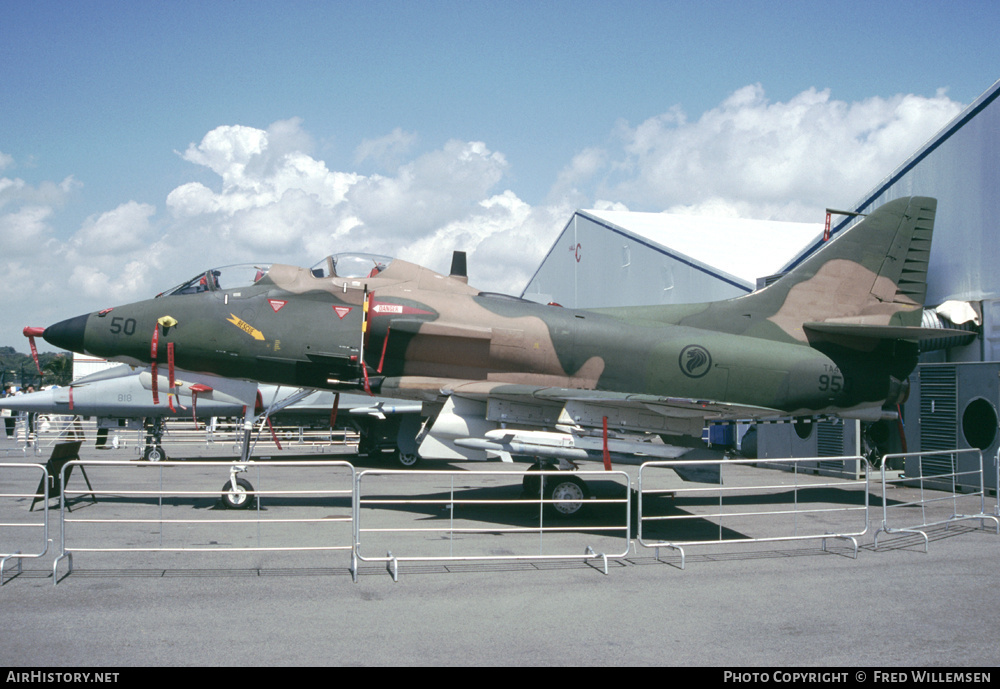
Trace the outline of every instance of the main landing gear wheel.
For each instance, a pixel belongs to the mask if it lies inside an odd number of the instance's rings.
[[[532,473],[542,470],[542,465],[534,464],[528,469],[522,480],[522,488],[525,496],[536,498],[540,495],[541,487],[544,479],[544,499],[560,501],[545,504],[545,509],[548,514],[561,518],[569,518],[580,514],[585,506],[585,502],[590,496],[590,491],[584,481],[568,472],[563,472],[559,474],[542,476]]]
[[[524,475],[522,481],[522,489],[525,496],[532,497],[537,497],[540,493],[541,481],[542,477],[531,473],[532,472],[540,471],[541,467],[537,464],[533,464]]]
[[[561,501],[546,504],[546,507],[551,514],[560,518],[567,518],[579,515],[583,510],[585,505],[584,501],[589,498],[589,491],[585,483],[577,477],[571,475],[567,476],[545,476],[546,494],[546,499]]]
[[[413,468],[420,462],[420,458],[418,454],[414,453],[406,453],[398,450],[392,454],[397,461],[403,468]]]
[[[237,478],[235,489],[231,481],[227,481],[222,490],[221,498],[226,508],[233,509],[248,509],[252,506],[254,501],[252,496],[253,488],[252,484],[245,479]]]

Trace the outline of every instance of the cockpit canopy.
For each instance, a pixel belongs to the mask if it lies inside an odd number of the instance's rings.
[[[257,283],[270,269],[270,264],[242,264],[211,269],[200,273],[190,280],[164,292],[156,296],[172,296],[247,287]]]
[[[271,264],[261,264],[251,263],[214,268],[200,273],[191,279],[156,296],[171,296],[236,289],[254,285],[270,270]],[[310,269],[311,274],[317,278],[337,277],[346,278],[356,278],[373,277],[382,271],[393,261],[392,257],[381,255],[362,253],[341,253],[328,256]]]
[[[329,256],[312,267],[311,271],[314,276],[322,278],[329,277],[354,278],[373,277],[382,271],[392,262],[393,258],[388,256],[364,253],[341,253]]]

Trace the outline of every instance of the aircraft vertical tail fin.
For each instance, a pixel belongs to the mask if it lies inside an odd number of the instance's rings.
[[[836,236],[766,288],[742,297],[713,303],[615,309],[606,310],[621,317],[641,319],[782,341],[809,342],[820,323],[827,332],[849,326],[854,334],[864,329],[878,339],[894,332],[893,338],[903,338],[899,329],[920,326],[927,289],[927,273],[937,200],[927,197],[908,197],[887,202],[852,227]],[[875,335],[874,325],[881,328],[881,335]]]
[[[890,201],[812,255],[776,283],[784,299],[770,319],[786,328],[808,322],[820,322],[902,326],[919,326],[927,289],[927,275],[936,205],[935,198],[913,197]]]
[[[877,300],[901,304],[917,304],[923,307],[927,291],[927,276],[936,203],[934,199],[915,197],[911,201],[897,231],[892,247],[886,256],[879,272],[879,277],[871,293]],[[916,315],[915,321],[906,325],[920,325],[920,310],[907,312],[911,316]]]

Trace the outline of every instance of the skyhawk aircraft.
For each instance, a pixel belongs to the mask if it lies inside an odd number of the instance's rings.
[[[708,303],[575,310],[482,291],[468,285],[463,254],[457,253],[449,276],[401,260],[369,255],[334,255],[309,269],[280,264],[209,270],[153,299],[77,316],[45,328],[43,338],[56,347],[126,362],[168,366],[267,383],[332,390],[350,390],[422,402],[425,421],[415,439],[421,456],[447,459],[532,458],[541,466],[575,467],[577,460],[630,461],[678,457],[699,442],[707,422],[834,416],[872,421],[892,416],[907,392],[909,375],[917,363],[917,340],[943,332],[920,328],[936,200],[916,196],[890,201],[833,239],[773,284],[743,297]],[[546,481],[555,499],[586,498],[587,487],[569,473],[564,480]]]

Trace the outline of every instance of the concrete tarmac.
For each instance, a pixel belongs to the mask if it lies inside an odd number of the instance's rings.
[[[72,574],[62,565],[58,585],[53,586],[52,559],[58,544],[58,510],[49,510],[55,544],[44,557],[24,561],[23,572],[8,577],[0,591],[5,623],[0,632],[0,664],[25,670],[69,666],[85,670],[122,669],[156,666],[710,666],[718,668],[824,666],[886,669],[903,666],[992,667],[1000,655],[995,605],[1000,584],[1000,536],[977,520],[930,528],[928,552],[919,536],[882,536],[874,549],[871,530],[861,538],[859,554],[839,541],[824,552],[817,541],[702,546],[689,549],[683,571],[678,555],[642,548],[610,560],[608,576],[595,561],[403,562],[396,582],[381,562],[362,563],[354,583],[348,554],[306,551],[82,553],[75,555]],[[174,506],[186,514],[214,517],[232,512],[215,509],[215,497],[196,497]],[[82,518],[106,508],[127,519],[138,506],[126,500],[91,508],[82,499],[73,514]],[[25,460],[11,440],[0,439],[0,464]],[[27,516],[27,503],[0,506],[0,521]],[[206,474],[210,490],[217,490],[229,476],[222,465]],[[269,509],[269,517],[298,507],[290,503]],[[105,453],[85,449],[83,458],[109,458]],[[417,509],[415,520],[425,522],[436,515]],[[14,481],[0,472],[5,493]],[[303,527],[279,526],[297,534]],[[70,487],[81,488],[75,475]]]

